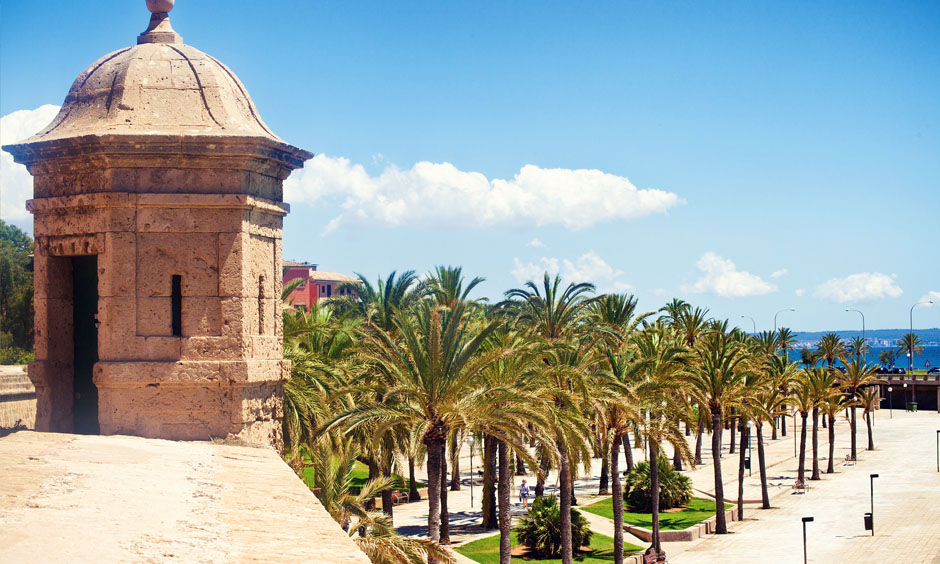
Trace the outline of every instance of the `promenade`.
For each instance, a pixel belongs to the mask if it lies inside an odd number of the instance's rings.
[[[893,563],[935,563],[940,556],[940,475],[937,471],[936,444],[940,415],[929,412],[908,413],[896,410],[892,419],[886,410],[876,413],[874,432],[876,451],[866,451],[867,437],[863,418],[858,417],[858,463],[844,466],[843,461],[850,448],[849,427],[843,416],[836,421],[835,473],[822,475],[821,481],[807,481],[810,489],[803,495],[792,492],[797,470],[791,422],[788,418],[788,436],[770,442],[768,429],[764,429],[772,510],[760,510],[760,504],[745,503],[745,520],[730,522],[728,535],[710,535],[693,542],[663,544],[671,564],[701,564],[735,562],[802,562],[803,554],[801,517],[812,516],[815,520],[807,525],[808,562],[824,563],[862,562]],[[471,508],[469,482],[469,449],[465,449],[461,459],[462,491],[449,492],[448,503],[451,514],[451,539],[456,546],[497,532],[479,529],[481,492],[479,476],[475,476],[474,500]],[[427,526],[427,501],[396,506],[395,527],[404,534],[425,534]],[[683,472],[692,479],[694,489],[713,493],[713,468],[711,462],[710,441],[706,435],[703,442],[704,464]],[[737,499],[738,454],[728,455],[728,431],[723,434],[722,467],[726,500]],[[576,493],[582,507],[596,501],[601,460],[593,459],[591,473],[577,480]],[[744,500],[760,500],[760,486],[755,439],[752,477],[745,471]],[[870,510],[869,474],[880,474],[874,481],[875,537],[863,528],[863,515]],[[595,531],[610,536],[613,532],[613,522],[583,511]],[[828,461],[828,430],[819,428],[820,468],[825,471]],[[521,477],[514,478],[513,516],[522,515],[517,493]],[[807,433],[807,479],[811,472],[811,427]],[[626,533],[625,540],[642,546],[646,544]],[[643,460],[643,451],[634,449],[635,460]],[[474,455],[474,475],[479,468],[479,455]],[[553,485],[556,478],[552,473],[546,484]],[[533,485],[532,475],[524,477]]]

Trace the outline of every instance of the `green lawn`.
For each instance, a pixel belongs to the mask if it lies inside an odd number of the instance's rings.
[[[660,529],[665,530],[679,530],[687,528],[708,518],[715,514],[715,502],[709,499],[693,498],[688,507],[678,512],[660,512]],[[649,529],[652,527],[652,513],[640,513],[624,510],[624,523]],[[612,498],[607,498],[580,509],[608,518],[613,520],[613,507]],[[725,508],[732,508],[731,504],[726,504]]]
[[[499,564],[499,535],[495,535],[454,548],[457,552],[481,564]],[[606,564],[613,561],[613,538],[593,532],[591,546],[595,549],[592,553],[575,557],[573,561],[585,564]],[[511,562],[521,564],[528,562],[537,562],[541,564],[560,564],[562,559],[527,560],[517,557],[513,557]],[[644,550],[644,548],[624,542],[624,554],[630,554]],[[518,544],[515,531],[511,535],[511,540],[513,547]]]
[[[352,485],[354,492],[357,492],[364,484],[368,482],[368,467],[361,462],[356,461],[353,473],[353,478]],[[304,480],[308,487],[314,487],[313,471],[313,467],[305,467],[303,470]],[[394,473],[393,478],[397,481],[396,489],[408,491],[408,480]],[[425,484],[418,482],[417,489],[427,488]]]

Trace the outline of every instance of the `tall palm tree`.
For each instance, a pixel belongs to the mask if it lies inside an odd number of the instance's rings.
[[[528,328],[548,345],[544,359],[546,381],[553,385],[555,394],[554,403],[561,410],[574,408],[573,394],[586,395],[584,373],[571,366],[571,349],[581,347],[574,342],[585,330],[586,306],[595,287],[588,283],[570,283],[563,290],[561,277],[557,275],[553,279],[545,272],[541,288],[531,280],[522,288],[507,290],[502,307],[513,315],[515,323]],[[571,564],[573,551],[571,533],[572,485],[568,437],[560,428],[556,441],[559,464],[559,474],[562,556],[562,564]]]
[[[682,388],[688,367],[687,350],[673,340],[671,332],[662,327],[652,326],[635,335],[631,340],[637,377],[635,393],[639,408],[649,414],[648,421],[643,427],[649,445],[652,518],[652,547],[658,555],[662,552],[660,533],[659,508],[659,452],[664,441],[668,441],[674,445],[682,458],[691,460],[691,454],[677,421],[688,416],[688,408]]]
[[[828,437],[829,443],[829,453],[826,473],[834,473],[834,455],[835,425],[834,425],[836,414],[847,407],[846,396],[834,390],[832,394],[821,406],[825,416],[829,419]]]
[[[900,340],[898,350],[899,355],[907,355],[910,360],[909,366],[913,367],[913,361],[914,355],[921,356],[923,351],[922,339],[913,333],[907,333]]]
[[[812,434],[813,460],[811,480],[821,480],[819,467],[818,444],[818,428],[820,408],[838,391],[835,389],[836,379],[835,374],[827,369],[821,368],[815,368],[807,372],[807,380],[811,390],[813,403],[812,410],[813,425]]]
[[[825,361],[828,370],[832,373],[835,362],[844,359],[848,351],[844,342],[838,334],[830,332],[823,335],[818,342],[816,351],[819,359]]]
[[[712,436],[712,451],[715,485],[716,507],[716,534],[727,534],[727,527],[724,510],[724,491],[721,470],[721,433],[725,415],[732,405],[738,401],[742,381],[744,377],[744,363],[747,357],[744,346],[732,338],[727,331],[727,320],[706,334],[695,351],[699,361],[693,365],[689,378],[690,390],[698,405],[708,409],[711,418]]]
[[[398,339],[378,327],[368,335],[361,354],[363,361],[369,364],[369,373],[381,379],[386,391],[382,399],[363,404],[340,414],[327,425],[327,429],[344,425],[349,431],[368,423],[380,422],[380,429],[400,425],[420,432],[427,451],[429,512],[428,517],[429,538],[435,542],[440,540],[441,509],[442,459],[447,436],[451,429],[463,427],[471,419],[477,424],[495,427],[514,425],[514,421],[494,406],[492,393],[486,395],[481,384],[483,370],[499,356],[499,351],[480,354],[480,347],[496,327],[495,323],[471,327],[465,305],[460,304],[450,309],[437,309],[424,302],[418,306],[413,316],[393,315],[393,321],[397,329]],[[522,429],[515,429],[521,436]]]
[[[867,343],[865,339],[860,336],[856,336],[849,339],[846,345],[846,351],[849,356],[854,356],[859,363],[872,348]]]
[[[770,505],[766,471],[765,454],[762,432],[762,427],[765,422],[773,426],[777,416],[785,412],[789,401],[788,394],[796,374],[796,364],[787,362],[784,358],[777,355],[772,355],[765,360],[764,368],[768,373],[768,377],[756,397],[759,408],[754,410],[757,445],[762,495],[762,509],[769,509]]]
[[[872,430],[872,423],[871,419],[873,415],[874,410],[878,409],[880,398],[876,387],[872,386],[864,389],[859,392],[859,404],[863,409],[863,413],[866,420],[868,435],[868,445],[867,450],[874,450]]]
[[[777,331],[777,340],[780,352],[784,352],[784,359],[789,362],[789,351],[795,350],[795,345],[797,341],[797,336],[790,328],[782,327]],[[779,415],[781,436],[787,437],[786,414]],[[786,390],[782,390],[782,393],[786,394]],[[776,426],[774,426],[773,431],[776,432]]]
[[[792,396],[791,401],[800,414],[801,418],[800,443],[798,465],[798,476],[797,481],[801,483],[805,483],[805,462],[807,431],[807,419],[809,411],[813,409],[816,403],[813,387],[810,382],[811,369],[805,368],[799,372],[792,389]]]
[[[446,266],[437,266],[429,275],[422,285],[422,292],[428,295],[440,305],[451,308],[459,302],[467,302],[470,292],[486,279],[482,277],[475,277],[464,286],[466,278],[462,272],[462,267]]]
[[[361,487],[358,493],[352,493],[356,459],[359,453],[350,440],[335,436],[322,438],[319,443],[307,449],[313,471],[314,486],[313,492],[332,518],[345,529],[371,561],[392,564],[421,564],[431,557],[442,563],[454,564],[457,560],[438,544],[430,540],[398,535],[394,530],[390,519],[383,514],[367,511],[366,505],[378,492],[391,486],[391,480],[385,477],[371,480]]]
[[[856,420],[856,407],[858,404],[859,394],[862,388],[878,382],[877,373],[876,368],[872,365],[862,362],[861,357],[857,355],[855,359],[846,363],[846,371],[842,378],[842,385],[848,397],[848,405],[850,405],[851,449],[851,458],[855,461],[857,453],[856,450],[857,445],[856,436],[857,429]]]

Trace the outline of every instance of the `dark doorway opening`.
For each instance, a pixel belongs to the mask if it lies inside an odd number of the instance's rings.
[[[98,295],[97,255],[72,257],[74,361],[73,399],[73,431],[79,434],[96,434],[100,432],[98,416],[98,392],[93,382],[93,368],[98,359],[97,317]]]

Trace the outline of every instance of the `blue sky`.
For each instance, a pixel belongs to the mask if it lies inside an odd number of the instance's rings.
[[[268,125],[285,140],[321,155],[288,182],[292,213],[285,221],[285,258],[317,262],[322,269],[375,276],[397,269],[426,271],[436,264],[462,264],[468,273],[488,278],[480,291],[492,298],[546,268],[595,282],[601,290],[632,291],[644,309],[655,309],[676,295],[745,327],[772,328],[774,311],[792,307],[778,322],[798,330],[847,329],[860,325],[851,308],[864,310],[868,328],[906,327],[910,305],[929,295],[940,298],[940,253],[936,231],[940,209],[940,5],[935,2],[514,3],[322,2],[180,0],[170,18],[185,42],[222,60],[241,77]],[[4,141],[46,114],[13,112],[61,103],[74,77],[101,55],[133,43],[149,17],[140,0],[102,0],[94,3],[5,1],[0,26],[0,111]],[[2,218],[29,228],[16,187],[24,178],[4,160]],[[940,304],[915,310],[915,327],[940,326]]]

